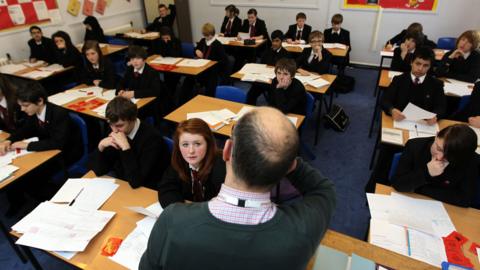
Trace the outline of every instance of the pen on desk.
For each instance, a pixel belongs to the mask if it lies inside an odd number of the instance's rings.
[[[415,124],[416,137],[417,136],[418,138],[418,131],[417,124]]]
[[[411,248],[410,243],[409,232],[408,228],[405,227],[407,242],[408,257],[409,256],[411,256]]]
[[[71,206],[75,203],[76,199],[77,199],[84,189],[83,187],[71,202],[70,202],[69,206]]]

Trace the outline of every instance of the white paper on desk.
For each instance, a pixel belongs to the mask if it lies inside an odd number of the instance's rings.
[[[237,113],[235,118],[233,119],[235,120],[239,120],[244,115],[254,109],[256,108],[252,106],[243,106],[238,113]]]
[[[396,129],[386,128],[382,128],[381,139],[382,142],[386,142],[397,145],[403,145],[403,134],[402,130]]]
[[[246,73],[248,74],[244,74],[241,80],[241,81],[254,82],[260,82],[269,83],[271,82],[271,78],[269,76],[261,74],[252,74]]]
[[[332,49],[334,48],[346,50],[347,48],[347,46],[343,44],[339,43],[323,43],[323,47],[326,49]]]
[[[423,138],[435,136],[435,135],[429,133],[419,132],[414,131],[410,130],[409,132],[409,136],[408,140],[414,139],[417,138]]]
[[[403,255],[408,255],[408,249],[407,242],[406,231],[404,227],[391,224],[386,220],[372,218],[370,221],[370,235],[369,242],[374,245],[390,250]]]
[[[202,67],[206,65],[211,61],[207,59],[184,59],[178,63],[177,62],[177,66],[182,67]]]
[[[144,233],[147,237],[150,235],[153,228],[157,220],[157,218],[148,217],[148,216],[135,223],[137,224],[137,229]]]
[[[388,220],[388,218],[390,211],[390,195],[386,195],[371,193],[366,193],[369,208],[371,217],[371,219],[375,219]]]
[[[32,63],[28,62],[21,63],[24,65],[28,67],[32,67],[43,66],[45,63],[46,65],[46,62],[42,60],[37,60],[37,61]]]
[[[251,39],[250,34],[248,33],[243,32],[239,32],[238,35],[239,38],[243,40],[246,39]]]
[[[225,45],[229,44],[229,42],[234,41],[238,40],[237,39],[236,37],[222,37],[217,35],[216,38],[218,41]]]
[[[295,77],[297,79],[303,84],[305,84],[309,82],[317,79],[321,77],[318,75],[312,74],[308,74],[310,75],[305,76],[298,74],[296,74]]]
[[[126,208],[134,212],[150,217],[155,218],[159,218],[157,217],[159,216],[143,207],[135,206],[126,207]]]
[[[308,81],[307,84],[312,86],[316,88],[320,88],[324,86],[332,84],[328,81],[323,79],[323,78],[319,78],[311,81]]]
[[[149,62],[152,64],[157,64],[170,65],[174,65],[183,59],[184,58],[172,57],[164,57],[160,56]]]
[[[297,125],[298,118],[293,116],[287,116],[288,120],[295,126]]]
[[[40,67],[39,70],[44,71],[49,71],[54,72],[63,70],[65,68],[62,65],[58,64],[53,64],[49,65],[45,67]]]
[[[396,76],[402,75],[403,73],[404,72],[394,71],[390,71],[389,69],[388,74],[388,78],[391,80]]]
[[[131,270],[137,270],[142,256],[145,251],[147,247],[148,242],[148,238],[138,227],[130,233],[121,244],[116,254],[110,257],[109,258],[115,262],[118,263]]]
[[[115,92],[117,91],[113,89],[114,90],[105,90],[102,95],[101,98],[109,101],[114,99],[116,96]]]
[[[63,257],[64,259],[69,260],[73,258],[77,253],[77,252],[58,251],[56,251],[52,252],[59,256]]]
[[[22,74],[23,77],[25,77],[33,79],[38,79],[45,78],[53,74],[53,72],[51,71],[33,70],[33,71],[26,73]]]
[[[97,178],[97,179],[88,180],[84,180],[86,182],[82,191],[73,204],[72,207],[76,207],[81,209],[90,210],[95,210],[100,208],[108,199],[118,187],[118,184],[110,183]]]
[[[312,46],[309,44],[290,44],[286,42],[282,42],[282,47],[298,47],[302,49],[302,50],[306,48],[310,48]]]
[[[52,198],[51,197],[50,202],[59,203],[64,203],[68,204],[72,202],[82,191],[84,188],[86,184],[84,179],[78,178],[80,179],[68,179]]]
[[[408,103],[406,107],[404,108],[402,112],[406,118],[406,120],[414,121],[433,118],[437,115],[436,114],[423,109],[419,107],[412,103]]]
[[[77,94],[62,92],[61,92],[54,95],[48,97],[48,101],[54,104],[61,106],[79,98],[83,96],[83,94],[81,93]]]
[[[409,130],[421,133],[427,133],[429,134],[436,135],[439,130],[439,128],[438,124],[433,125],[429,125],[427,124],[423,121],[416,121],[418,122],[412,121],[404,120],[402,121],[394,121],[394,128],[401,129]]]
[[[19,169],[19,168],[13,165],[5,165],[0,167],[0,182],[2,182],[4,180],[9,178],[13,173]]]
[[[187,113],[187,119],[197,118],[201,119],[206,122],[210,125],[213,126],[221,122],[226,120],[235,118],[236,114],[227,109],[223,109],[221,110],[211,111],[201,112],[191,113]]]
[[[0,66],[0,73],[11,74],[13,74],[21,70],[25,69],[25,66],[22,64],[8,64],[6,65]]]
[[[444,90],[445,94],[451,94],[457,96],[466,96],[471,95],[472,91],[472,88],[469,87],[474,85],[472,84],[456,83],[448,82],[444,82]]]
[[[447,261],[447,259],[443,241],[440,237],[438,237],[418,231],[410,229],[408,229],[408,234],[410,246],[411,253],[411,257],[416,259],[427,263],[437,267],[440,266],[443,261]]]
[[[100,116],[102,117],[106,117],[106,108],[108,104],[109,103],[106,103],[102,105],[92,110],[92,111],[96,113]]]
[[[47,7],[45,1],[34,1],[33,4],[37,17],[40,20],[45,20],[50,18]]]

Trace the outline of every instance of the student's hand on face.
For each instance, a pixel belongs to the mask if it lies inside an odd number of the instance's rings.
[[[1,143],[0,144],[0,156],[2,156],[6,154],[10,149],[11,141],[7,140]]]
[[[288,88],[289,84],[290,86],[291,80],[292,79],[285,77],[284,77],[279,80],[278,79],[277,89],[280,88],[284,89]]]
[[[101,80],[93,80],[93,84],[96,86],[98,86],[100,84]]]
[[[436,116],[430,119],[425,119],[425,122],[429,125],[433,125],[437,123],[437,118]]]
[[[303,76],[308,76],[311,74],[309,72],[301,68],[300,68],[296,71],[298,72]]]
[[[401,121],[405,119],[406,118],[404,114],[399,110],[394,108],[391,113],[392,115],[393,120],[397,121]]]
[[[113,138],[114,143],[123,151],[130,149],[130,145],[128,141],[127,136],[122,132],[117,132],[115,133],[111,133],[111,138]]]
[[[203,56],[204,56],[202,51],[198,50],[196,50],[195,53],[198,58],[203,58]]]
[[[463,51],[459,49],[457,49],[448,57],[451,59],[457,58],[464,55]]]
[[[469,117],[468,121],[471,126],[478,128],[480,128],[480,116],[476,116],[474,117]]]
[[[448,165],[449,164],[447,161],[441,160],[436,160],[433,156],[431,161],[427,163],[427,167],[429,174],[431,177],[435,177],[441,175],[444,171],[444,170]]]
[[[405,40],[402,44],[401,42],[400,48],[402,52],[408,52],[408,45],[406,41]]]
[[[102,152],[103,152],[105,148],[110,147],[115,147],[113,148],[118,149],[118,146],[114,144],[113,139],[112,137],[106,137],[99,142],[98,147],[99,151]]]
[[[10,146],[10,149],[25,149],[27,148],[29,143],[27,142],[22,141],[18,141],[14,143]]]
[[[126,91],[122,90],[124,91],[119,91],[118,95],[129,99],[134,98],[134,91]]]

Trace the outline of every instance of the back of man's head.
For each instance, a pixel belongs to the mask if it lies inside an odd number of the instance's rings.
[[[299,141],[297,132],[293,124],[289,121],[287,117],[277,110],[272,108],[262,107],[245,114],[237,123],[233,131],[232,138],[233,142],[232,159],[232,168],[236,178],[243,182],[248,186],[253,188],[268,189],[284,177],[291,166],[297,154],[298,150]]]

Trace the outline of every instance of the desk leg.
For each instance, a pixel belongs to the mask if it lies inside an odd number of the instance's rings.
[[[3,222],[1,220],[0,223],[0,229],[2,233],[5,237],[17,255],[23,263],[25,263],[27,262],[27,258],[24,257],[26,256],[22,253],[21,252],[19,248],[14,242],[12,238],[10,237],[9,233],[6,228]]]
[[[379,108],[379,105],[381,93],[378,93],[376,97],[376,99],[374,107],[374,111],[372,117],[370,126],[369,130],[369,134],[368,137],[371,138],[373,129],[378,112]],[[378,88],[378,87],[379,86],[375,87]]]
[[[43,269],[31,251],[31,249],[29,247],[25,246],[21,246],[28,259],[29,259],[31,263],[34,268],[34,269],[39,270],[43,270]]]
[[[378,71],[378,75],[374,90],[374,96],[377,96],[378,92],[377,93],[378,89],[379,81],[380,81],[381,73],[383,66],[384,56],[381,56],[381,58],[380,65]]]
[[[321,118],[322,106],[324,101],[323,94],[322,94],[320,95],[319,96],[319,105],[317,114],[316,125],[315,136],[314,145],[317,145],[318,141],[319,128],[320,126]]]

